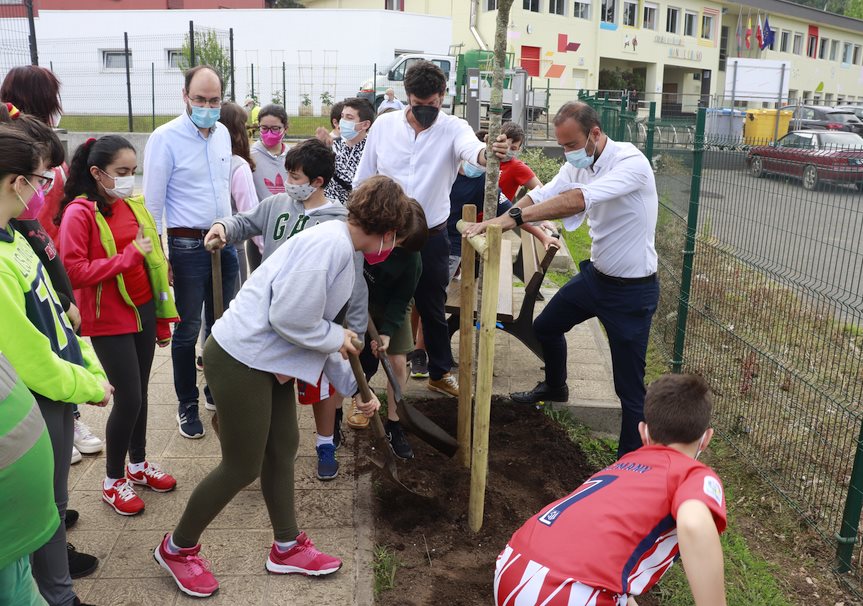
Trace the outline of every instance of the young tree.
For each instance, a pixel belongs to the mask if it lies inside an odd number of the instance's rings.
[[[188,34],[186,34],[181,51],[181,56],[178,62],[178,66],[182,71],[194,65],[207,65],[215,69],[219,73],[226,85],[230,77],[230,59],[226,51],[222,46],[215,31],[195,31],[195,61],[192,60]]]

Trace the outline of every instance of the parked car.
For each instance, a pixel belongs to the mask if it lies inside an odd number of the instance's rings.
[[[787,134],[772,145],[751,147],[746,160],[750,174],[757,178],[769,173],[782,174],[800,178],[805,189],[813,191],[821,181],[831,181],[856,185],[858,190],[863,191],[863,137],[855,133],[839,131],[813,130],[804,130]]]
[[[849,105],[840,105],[842,106],[837,106],[833,109],[840,111],[847,111],[851,112],[855,114],[859,120],[863,121],[863,106]]]
[[[786,108],[792,110],[793,114],[789,126],[789,131],[807,130],[808,129],[845,131],[863,134],[863,123],[852,110],[838,110],[834,108],[823,106],[817,106],[799,105]]]

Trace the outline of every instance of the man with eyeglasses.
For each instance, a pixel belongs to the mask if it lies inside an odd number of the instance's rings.
[[[212,289],[211,255],[204,247],[204,237],[215,218],[230,216],[230,170],[232,150],[228,130],[218,122],[223,93],[223,78],[211,67],[202,65],[186,70],[183,97],[186,109],[183,114],[154,131],[147,142],[144,160],[144,193],[147,206],[154,217],[160,234],[166,231],[176,304],[181,320],[176,326],[172,342],[172,358],[175,389],[179,404],[177,417],[180,435],[187,438],[200,438],[205,434],[198,410],[199,395],[195,362],[196,342],[200,331],[202,306],[205,311],[207,336],[214,321]],[[230,244],[221,250],[223,300],[227,306],[233,296],[239,271],[236,249]],[[205,387],[207,409],[215,410],[209,390]]]

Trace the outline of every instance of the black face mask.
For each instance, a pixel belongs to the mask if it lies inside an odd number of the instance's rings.
[[[412,105],[410,110],[415,118],[424,129],[430,127],[435,121],[439,112],[439,108],[433,106],[421,105],[420,106]]]

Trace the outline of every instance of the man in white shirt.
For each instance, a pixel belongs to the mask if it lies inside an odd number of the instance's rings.
[[[178,400],[178,421],[180,434],[188,438],[200,438],[205,434],[198,412],[199,395],[195,362],[195,347],[201,324],[201,309],[205,309],[207,334],[214,321],[212,290],[211,255],[205,250],[203,239],[215,219],[231,215],[230,192],[231,142],[226,127],[218,122],[223,92],[223,82],[218,73],[209,66],[197,66],[186,71],[183,93],[186,110],[182,115],[155,130],[149,138],[145,149],[143,186],[146,204],[155,219],[160,234],[167,231],[169,258],[172,267],[175,298],[181,320],[176,326],[172,342],[172,355],[175,389]],[[227,306],[235,291],[239,268],[235,247],[229,245],[221,250],[223,300]],[[209,389],[205,387],[208,408],[213,407]]]
[[[353,182],[354,189],[366,179],[376,174],[386,175],[399,183],[408,196],[417,200],[425,211],[430,237],[422,251],[422,273],[415,292],[415,305],[420,315],[429,361],[429,389],[449,395],[458,396],[458,384],[456,376],[450,373],[453,362],[445,313],[446,290],[448,282],[449,240],[446,223],[450,213],[449,194],[462,161],[485,166],[485,143],[480,142],[466,121],[440,111],[446,90],[446,77],[438,67],[427,61],[418,61],[407,70],[404,83],[410,105],[402,111],[392,112],[378,117],[366,140],[366,146]],[[496,143],[492,146],[498,158],[505,158],[508,148],[505,140]]]
[[[601,131],[598,113],[585,103],[569,102],[560,109],[554,119],[556,139],[564,149],[567,162],[551,182],[522,198],[508,214],[470,227],[466,234],[481,234],[489,223],[497,223],[507,230],[527,222],[562,218],[566,229],[574,230],[588,217],[592,241],[591,259],[580,262],[580,272],[559,290],[534,322],[535,333],[543,348],[546,379],[532,390],[510,394],[515,402],[568,401],[565,333],[575,325],[595,316],[602,322],[608,336],[612,358],[615,389],[622,405],[622,423],[618,453],[619,457],[642,446],[637,427],[643,419],[645,361],[651,322],[658,301],[657,260],[654,238],[658,209],[658,199],[653,172],[647,158],[631,144],[612,141]]]
[[[379,114],[388,109],[402,110],[404,108],[404,104],[399,100],[395,98],[395,94],[393,88],[388,88],[385,93],[385,97],[380,104],[377,111]]]

